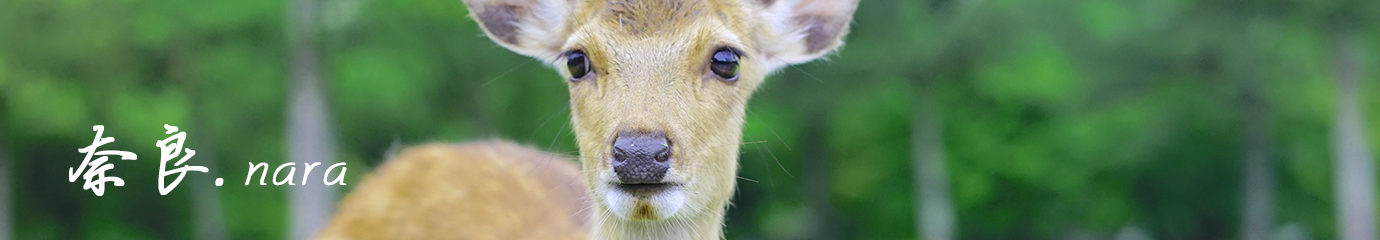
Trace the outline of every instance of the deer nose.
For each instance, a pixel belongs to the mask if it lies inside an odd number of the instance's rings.
[[[622,132],[616,137],[612,149],[613,156],[612,167],[622,184],[643,184],[660,183],[670,166],[670,149],[669,142],[664,133],[658,132],[647,133],[639,132]]]

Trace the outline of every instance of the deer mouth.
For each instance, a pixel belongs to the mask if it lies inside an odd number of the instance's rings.
[[[610,183],[609,188],[604,197],[606,203],[610,210],[623,219],[634,220],[657,220],[664,219],[677,214],[684,205],[687,197],[685,190],[681,188],[680,184],[667,182],[659,183],[638,183],[634,184]]]
[[[669,190],[674,187],[678,186],[677,184],[669,183],[640,183],[632,184],[614,183],[613,186],[619,190],[634,196],[643,197],[649,197]]]

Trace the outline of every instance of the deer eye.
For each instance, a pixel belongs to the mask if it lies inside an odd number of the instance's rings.
[[[739,62],[739,56],[735,51],[725,48],[716,51],[711,58],[709,69],[723,80],[729,82],[737,81]]]
[[[566,54],[567,66],[568,70],[571,75],[571,81],[576,81],[580,80],[588,74],[591,70],[590,63],[585,53],[579,50],[575,50]]]

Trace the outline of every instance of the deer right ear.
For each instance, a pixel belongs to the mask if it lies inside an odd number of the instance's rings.
[[[843,43],[843,39],[848,31],[852,16],[860,0],[759,0],[756,4],[763,8],[758,14],[767,21],[769,30],[760,32],[762,50],[774,60],[780,60],[768,64],[771,70],[787,65],[804,63],[821,57],[839,48]]]
[[[478,23],[490,39],[510,50],[523,55],[540,58],[545,57],[551,57],[559,53],[562,45],[568,35],[566,28],[566,21],[572,7],[566,0],[463,0],[470,12],[470,16]]]

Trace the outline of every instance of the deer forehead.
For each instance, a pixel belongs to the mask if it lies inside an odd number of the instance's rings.
[[[693,23],[701,17],[712,16],[718,16],[726,19],[730,13],[725,11],[733,9],[723,3],[710,0],[653,0],[649,1],[639,0],[613,0],[611,1],[589,1],[585,11],[598,21],[610,25],[619,25],[623,34],[635,36],[644,36],[669,33]]]
[[[748,17],[738,17],[739,21],[733,21],[734,16],[743,16],[747,15],[743,5],[731,1],[713,0],[611,0],[607,1],[585,1],[578,5],[573,21],[577,25],[575,34],[579,35],[582,29],[599,29],[603,31],[587,31],[583,37],[587,40],[608,41],[617,42],[625,40],[656,41],[698,40],[702,41],[709,40],[716,35],[743,33],[747,24],[742,23]]]

